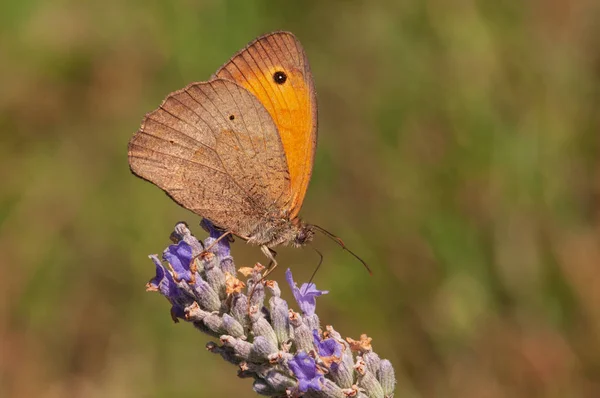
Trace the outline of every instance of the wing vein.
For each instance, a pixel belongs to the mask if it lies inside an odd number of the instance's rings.
[[[151,117],[151,115],[146,118],[172,131],[177,133],[190,139],[201,146],[216,153],[216,152],[213,148],[190,136],[181,131],[174,128],[166,124],[159,120],[155,119]],[[150,136],[167,141],[169,140],[150,133],[145,129],[140,131]],[[184,120],[179,119],[176,115],[172,114],[167,110],[163,109],[166,112],[170,114],[174,117],[178,119],[187,124]],[[191,126],[197,130],[199,130],[195,126]]]
[[[220,170],[211,166],[205,164],[191,159],[187,159],[183,158],[164,152],[155,150],[156,149],[137,144],[133,144],[138,147],[149,150],[155,154],[157,154],[165,156],[176,159],[181,161],[190,163],[207,168],[208,169],[224,174],[226,174],[230,177],[226,170]],[[144,157],[134,155],[130,155],[130,156],[146,160],[153,160],[146,157]],[[166,168],[164,169],[171,170]]]

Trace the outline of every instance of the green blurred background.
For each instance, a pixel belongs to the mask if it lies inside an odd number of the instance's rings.
[[[186,220],[200,237],[199,217],[181,209],[156,187],[129,174],[126,144],[145,115],[169,93],[193,81],[205,80],[228,58],[256,36],[277,29],[292,30],[303,43],[312,66],[320,104],[320,136],[313,178],[302,213],[305,219],[337,233],[374,268],[373,277],[331,241],[318,236],[315,244],[326,258],[316,278],[317,286],[332,292],[318,301],[321,321],[354,338],[367,332],[376,351],[393,362],[398,377],[397,397],[600,397],[600,112],[600,3],[594,0],[496,1],[491,0],[315,1],[302,2],[246,1],[74,1],[8,0],[0,4],[0,273],[0,397],[162,397],[253,396],[250,381],[236,378],[236,369],[204,349],[207,338],[188,325],[171,323],[168,303],[157,294],[144,293],[144,284],[155,272],[146,255],[163,251],[175,221]],[[281,249],[275,278],[283,284],[283,272],[289,265],[299,281],[308,279],[319,258],[311,249]],[[235,260],[239,267],[265,260],[258,248],[235,243]]]

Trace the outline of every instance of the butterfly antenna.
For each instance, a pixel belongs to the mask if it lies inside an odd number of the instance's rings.
[[[323,255],[318,249],[311,245],[311,247],[320,257],[319,263],[313,272],[310,278],[308,283],[309,285],[312,283],[313,283],[314,278],[321,265],[323,261],[324,256]]]
[[[313,224],[313,228],[314,227],[328,237],[334,241],[358,260],[360,261],[369,273],[372,276],[372,272],[370,268],[365,261],[352,251],[349,249],[347,247],[341,239],[330,232],[319,226]]]

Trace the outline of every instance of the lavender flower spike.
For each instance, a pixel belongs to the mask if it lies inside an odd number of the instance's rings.
[[[329,292],[317,289],[314,283],[303,283],[299,289],[288,268],[286,278],[301,313],[292,310],[287,302],[281,298],[279,288],[275,281],[265,281],[267,289],[260,285],[263,293],[271,297],[267,300],[253,300],[248,312],[248,296],[253,284],[261,280],[264,267],[258,265],[251,269],[237,270],[231,256],[229,239],[224,239],[210,246],[223,233],[205,219],[201,226],[211,234],[202,242],[197,240],[184,223],[177,224],[171,238],[175,243],[163,251],[163,264],[156,255],[149,256],[155,265],[156,274],[146,285],[146,290],[160,292],[171,304],[171,316],[175,322],[181,318],[209,336],[218,338],[217,342],[208,342],[207,349],[239,367],[238,376],[253,379],[253,390],[260,395],[276,397],[314,397],[339,398],[359,396],[392,398],[396,381],[392,365],[388,360],[382,359],[372,350],[371,339],[364,334],[358,342],[348,338],[344,339],[330,325],[322,332],[316,312],[316,298]],[[202,248],[212,247],[208,252],[201,252]]]

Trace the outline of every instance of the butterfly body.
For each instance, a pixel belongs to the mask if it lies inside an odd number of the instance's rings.
[[[264,245],[271,248],[280,245],[290,245],[294,247],[300,247],[311,241],[314,234],[314,230],[310,224],[307,224],[297,218],[291,220],[285,217],[273,217],[273,218],[266,216],[264,221],[255,226],[254,230],[247,238],[247,242],[256,245]]]
[[[269,248],[282,244],[302,246],[313,238],[312,226],[301,221],[298,215],[311,177],[317,136],[317,107],[311,72],[303,49],[298,40],[289,32],[273,32],[257,39],[236,54],[206,82],[193,83],[181,90],[171,93],[156,110],[147,114],[140,128],[130,141],[128,151],[130,168],[134,174],[157,185],[180,205],[209,220],[222,229],[261,247],[266,254]]]

